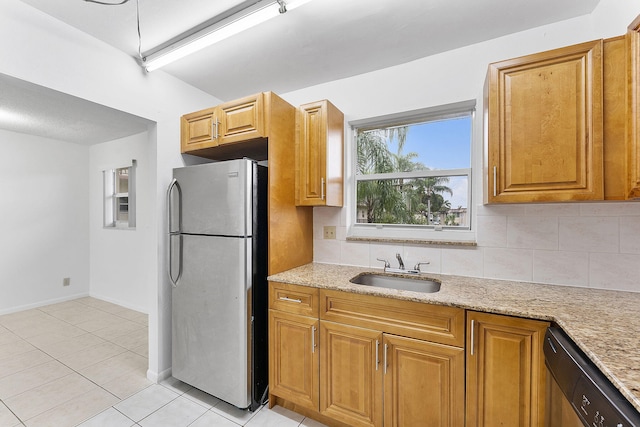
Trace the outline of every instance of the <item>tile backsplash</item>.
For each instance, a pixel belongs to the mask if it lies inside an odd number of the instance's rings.
[[[477,247],[424,246],[407,244],[389,244],[346,241],[346,213],[344,208],[314,208],[314,261],[319,262],[374,267],[383,267],[376,258],[388,259],[395,266],[395,253],[401,253],[406,266],[412,267],[417,261],[430,261],[422,270],[426,272],[553,284],[634,291],[640,293],[640,202],[623,202],[484,206],[476,206],[476,230]],[[323,239],[322,229],[326,225],[336,225],[336,240]]]

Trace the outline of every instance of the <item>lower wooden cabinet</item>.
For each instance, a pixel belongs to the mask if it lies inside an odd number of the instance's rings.
[[[543,343],[545,330],[550,325],[546,322],[485,313],[467,311],[467,356],[466,427],[480,426],[487,427],[503,426],[526,427],[542,427],[544,423],[545,383],[546,371],[544,367]]]
[[[279,404],[331,426],[346,427],[449,427],[476,426],[543,427],[546,373],[542,345],[548,322],[470,311],[466,311],[466,351],[464,347],[465,333],[465,310],[458,308],[438,306],[331,290],[321,290],[300,286],[271,283],[269,297],[270,405]]]
[[[464,374],[464,349],[441,344],[385,334],[383,339],[386,358],[386,372],[384,378],[384,425],[393,427],[410,426],[452,427],[465,425],[464,402],[465,379]]]
[[[354,427],[381,426],[383,418],[383,371],[379,359],[382,340],[382,333],[378,331],[330,322],[322,321],[320,327],[320,357],[321,387],[320,412],[325,415]]]
[[[320,413],[354,427],[367,426],[406,426],[447,427],[464,426],[464,350],[460,348],[384,333],[378,331],[321,320],[320,331],[320,366],[321,378]]]
[[[298,405],[314,410],[318,410],[319,394],[318,349],[316,345],[316,341],[319,319],[273,310],[269,311],[269,337],[270,359],[269,364],[270,392]]]

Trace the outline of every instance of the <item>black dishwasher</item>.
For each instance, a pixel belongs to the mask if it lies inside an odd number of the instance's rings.
[[[640,414],[631,404],[584,354],[560,328],[550,327],[546,332],[544,347],[545,360],[548,371],[547,382],[547,392],[546,427],[640,427]]]

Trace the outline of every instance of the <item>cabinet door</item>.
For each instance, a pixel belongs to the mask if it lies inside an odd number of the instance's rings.
[[[455,347],[385,334],[384,338],[383,363],[386,362],[384,380],[384,427],[414,426],[433,427],[463,427],[465,422],[464,411],[464,392],[465,388],[464,349]]]
[[[324,100],[303,105],[298,110],[296,122],[297,133],[296,146],[296,167],[297,171],[296,186],[296,204],[302,206],[343,206],[343,179],[344,119],[343,113],[328,101]]]
[[[270,393],[307,408],[318,411],[319,393],[318,351],[317,340],[318,320],[313,318],[271,310],[269,314],[269,379]]]
[[[263,93],[222,104],[217,107],[218,135],[220,145],[230,143],[244,141],[259,138],[266,137],[265,127],[263,97]]]
[[[628,143],[628,185],[627,198],[640,198],[640,16],[629,26],[628,41],[630,51],[629,74],[630,89],[629,94],[630,116]]]
[[[544,419],[545,384],[546,372],[542,347],[545,331],[548,326],[547,322],[538,321],[484,313],[468,312],[467,319],[467,385],[466,404],[467,426],[477,426],[490,427],[501,426],[538,427],[543,425]]]
[[[217,146],[218,143],[215,137],[216,127],[214,123],[215,108],[208,109],[188,114],[181,117],[181,152],[186,153],[190,151]]]
[[[491,64],[488,75],[486,101],[488,124],[487,203],[587,200],[603,200],[602,39],[542,53]]]
[[[320,326],[321,359],[320,366],[321,378],[320,413],[353,427],[382,426],[383,421],[382,382],[382,370],[380,346],[382,341],[382,333],[372,330],[323,321]]]

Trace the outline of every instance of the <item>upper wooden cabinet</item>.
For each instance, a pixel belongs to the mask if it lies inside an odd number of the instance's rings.
[[[627,35],[627,40],[629,55],[628,67],[630,88],[629,92],[629,120],[628,129],[629,131],[627,157],[628,163],[626,196],[629,198],[640,198],[640,15],[630,26]]]
[[[544,425],[544,410],[546,371],[544,367],[543,341],[548,322],[485,313],[467,312],[467,346],[466,427],[484,427],[505,426],[536,427]]]
[[[603,200],[603,79],[602,40],[590,42],[491,64],[489,69],[485,91],[485,112],[488,121],[487,140],[487,180],[486,203],[571,201],[569,200]]]
[[[268,128],[265,123],[265,96],[262,92],[261,93],[225,103],[214,107],[184,115],[181,119],[181,152],[215,158],[216,151],[210,151],[211,148],[239,142],[245,142],[268,137]],[[217,150],[223,157],[229,150]],[[264,150],[266,154],[266,142],[263,142]]]
[[[327,100],[302,105],[298,108],[296,122],[296,204],[300,206],[334,206],[341,207],[343,203],[343,162],[344,140],[344,114]]]

